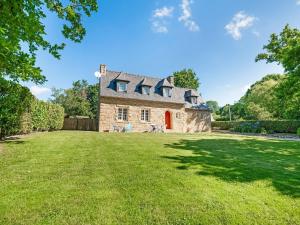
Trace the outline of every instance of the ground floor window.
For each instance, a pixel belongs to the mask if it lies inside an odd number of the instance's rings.
[[[126,108],[118,108],[118,120],[125,121],[129,120],[128,119],[128,109]]]
[[[150,110],[146,109],[142,109],[144,110],[141,110],[141,120],[147,122],[151,121],[150,120]]]

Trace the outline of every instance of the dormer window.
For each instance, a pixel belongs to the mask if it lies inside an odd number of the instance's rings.
[[[197,105],[198,103],[198,99],[199,95],[196,90],[188,90],[188,92],[187,90],[185,94],[186,100],[187,101],[189,102],[193,105]]]
[[[163,96],[166,97],[171,97],[172,93],[172,88],[168,87],[163,87]]]
[[[190,100],[193,105],[197,105],[197,97],[196,96],[192,96],[191,98],[190,96]]]
[[[128,82],[122,81],[117,81],[117,91],[120,92],[127,92],[127,86]]]
[[[148,86],[142,86],[142,94],[145,95],[150,95],[150,87]]]

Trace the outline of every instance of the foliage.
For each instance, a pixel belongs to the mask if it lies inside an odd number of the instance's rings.
[[[264,128],[268,133],[278,132],[279,133],[296,133],[298,128],[299,126],[300,128],[300,122],[298,119],[297,121],[293,120],[273,120],[275,121],[269,120],[267,120],[263,121],[218,121],[212,122],[212,126],[213,128],[217,128],[223,130],[234,130],[238,131],[239,129],[243,129],[244,126],[246,130],[248,127],[252,127],[254,129],[259,130]]]
[[[99,93],[98,85],[89,85],[86,80],[80,80],[73,82],[73,87],[69,89],[64,90],[60,89],[52,89],[52,98],[51,102],[62,105],[65,109],[65,113],[70,116],[88,116],[92,118],[96,118],[97,114],[98,106],[98,91]]]
[[[20,133],[24,134],[29,133],[33,130],[42,130],[61,129],[63,124],[64,115],[64,111],[62,107],[58,105],[37,100],[33,97],[28,88],[24,87],[17,83],[0,78],[0,138],[10,135]]]
[[[283,82],[286,76],[276,74],[272,74],[264,77],[259,81],[252,85],[243,97],[237,102],[232,105],[227,105],[223,107],[219,110],[220,117],[219,120],[229,121],[229,107],[230,107],[232,118],[232,120],[264,120],[277,119],[284,118],[280,116],[282,113],[282,107],[280,107],[280,99],[277,95],[278,86]]]
[[[64,108],[58,104],[47,103],[48,105],[48,129],[51,130],[58,130],[62,129],[64,120]]]
[[[268,63],[274,63],[281,64],[285,70],[287,76],[277,89],[276,94],[279,100],[278,108],[280,109],[280,117],[288,119],[300,119],[300,53],[300,32],[298,29],[292,28],[288,25],[286,25],[282,32],[278,35],[276,34],[272,34],[268,44],[263,47],[265,52],[257,56],[256,61],[264,60]]]
[[[297,130],[297,134],[300,138],[300,126]]]
[[[219,224],[268,225],[274,224],[283,225],[293,225],[300,224],[300,161],[300,142],[268,140],[254,137],[250,138],[234,135],[211,134],[207,135],[157,134],[101,134],[93,132],[60,131],[56,132],[36,134],[29,138],[4,143],[4,154],[0,154],[1,205],[0,216],[0,224],[9,225],[26,224],[30,225],[45,224],[99,224],[103,225],[122,224],[134,224],[215,225]]]
[[[200,85],[199,80],[195,72],[191,69],[184,69],[180,71],[178,71],[173,73],[175,85],[177,87],[187,88],[194,89],[198,89]]]
[[[213,113],[215,113],[219,112],[220,108],[217,101],[210,100],[206,102],[206,105],[211,109]]]
[[[64,111],[63,107],[57,104],[41,101],[40,101],[36,99],[32,102],[31,107],[31,116],[32,126],[33,130],[39,131],[54,130],[58,130],[62,128],[63,126],[64,115]]]
[[[0,77],[0,139],[7,135],[13,134],[18,131],[19,131],[20,127],[20,121],[24,113],[26,113],[33,98],[28,88],[23,87],[20,85],[11,81],[8,81]]]
[[[64,1],[58,0],[20,0],[16,1],[8,0],[2,0],[0,3],[0,13],[1,11],[0,24],[0,78],[6,76],[16,81],[32,81],[36,83],[43,83],[46,79],[42,74],[41,69],[36,66],[36,51],[42,49],[47,51],[56,58],[60,58],[59,51],[63,49],[66,44],[51,44],[46,38],[46,28],[43,23],[47,13],[52,12],[56,14],[58,18],[64,21],[62,32],[64,37],[75,42],[80,42],[86,34],[86,31],[82,24],[82,17],[85,15],[89,16],[98,9],[97,0],[89,0],[85,1],[77,0],[68,0]]]

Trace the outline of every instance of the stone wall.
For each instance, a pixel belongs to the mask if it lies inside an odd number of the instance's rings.
[[[183,104],[164,103],[135,100],[116,98],[105,97],[101,97],[100,102],[100,124],[99,131],[112,131],[113,125],[121,127],[125,127],[129,123],[131,124],[134,132],[142,132],[149,131],[151,127],[151,124],[153,124],[164,127],[165,121],[165,112],[168,111],[171,113],[171,125],[172,129],[164,131],[169,132],[189,132],[210,131],[210,113],[205,111],[186,111]],[[117,117],[119,107],[126,108],[128,109],[128,121],[119,121]],[[141,109],[149,109],[150,113],[150,122],[145,122],[141,120]],[[206,118],[207,113],[209,116],[209,122]],[[200,121],[200,125],[196,123]]]
[[[186,121],[186,129],[185,131],[189,133],[202,132],[210,132],[211,130],[211,113],[208,111],[202,111],[190,109],[186,109],[187,118]]]

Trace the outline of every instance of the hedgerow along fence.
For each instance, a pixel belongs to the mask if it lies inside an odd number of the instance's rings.
[[[239,127],[247,125],[252,125],[256,127],[258,129],[264,129],[269,132],[284,133],[296,133],[298,128],[300,128],[300,121],[298,120],[278,120],[274,121],[268,120],[270,121],[265,120],[267,121],[216,121],[212,122],[212,128],[214,129],[227,130],[237,130]]]

